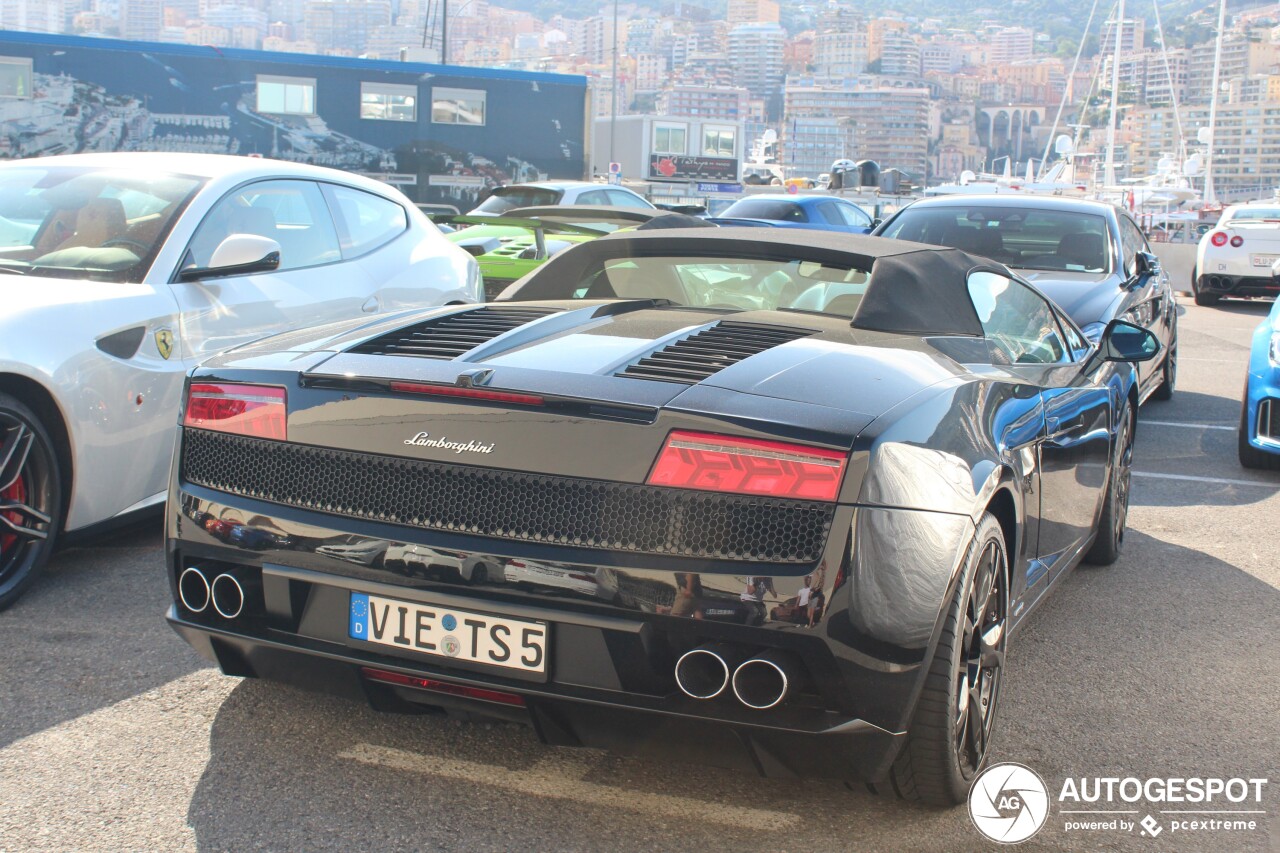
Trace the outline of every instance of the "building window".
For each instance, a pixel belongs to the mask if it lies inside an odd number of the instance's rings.
[[[414,122],[417,118],[417,90],[416,86],[361,82],[361,93],[360,117],[364,119]]]
[[[482,126],[486,125],[486,92],[482,90],[443,88],[432,88],[432,123],[438,123]]]
[[[263,113],[289,115],[315,115],[315,99],[316,81],[312,78],[302,78],[262,75],[257,75],[257,111]]]
[[[731,158],[735,156],[736,142],[736,130],[724,128],[703,128],[703,139],[702,154],[707,156],[724,157]]]
[[[28,58],[22,58],[0,57],[0,98],[10,98],[27,99],[31,98],[32,84],[32,60]]]
[[[668,154],[683,155],[687,152],[686,133],[686,128],[682,125],[677,126],[667,125],[654,125],[653,132],[652,154]]]

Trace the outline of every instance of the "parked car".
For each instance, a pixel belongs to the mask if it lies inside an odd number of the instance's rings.
[[[15,602],[64,533],[86,533],[162,503],[184,373],[211,355],[272,333],[448,303],[476,302],[481,296],[478,267],[472,257],[451,245],[401,193],[387,186],[352,174],[279,161],[226,156],[150,154],[79,155],[15,161],[0,166],[0,475],[0,572],[0,609]],[[205,391],[217,400],[216,382]]]
[[[957,248],[1006,264],[1064,309],[1091,340],[1096,342],[1111,321],[1120,317],[1148,329],[1161,341],[1162,358],[1138,365],[1140,399],[1171,400],[1177,380],[1177,306],[1172,286],[1138,225],[1128,213],[1110,204],[1058,197],[1000,195],[928,197],[908,205],[876,228],[876,235]]]
[[[1202,236],[1198,245],[1192,281],[1196,305],[1212,306],[1225,297],[1280,296],[1280,284],[1270,274],[1272,264],[1280,258],[1280,202],[1255,202],[1230,206],[1223,213],[1216,226]]]
[[[477,258],[483,279],[486,299],[493,300],[508,286],[560,251],[620,229],[634,228],[666,213],[662,210],[631,207],[605,207],[577,205],[516,208],[497,216],[485,215],[446,216],[435,221],[457,229],[446,235],[448,239]]]
[[[627,207],[654,210],[655,206],[642,196],[623,186],[581,181],[545,181],[504,186],[494,188],[486,199],[468,213],[475,215],[502,215],[516,208],[543,207],[565,205],[581,205]]]
[[[1273,304],[1268,317],[1258,326],[1253,335],[1238,437],[1238,454],[1241,464],[1247,468],[1280,470],[1280,299]],[[1276,261],[1277,273],[1280,273],[1280,261]]]
[[[167,535],[172,627],[227,674],[285,679],[369,697],[378,706],[442,704],[529,722],[550,743],[646,749],[674,759],[704,758],[773,772],[883,782],[911,799],[959,803],[988,757],[1010,634],[1078,561],[1114,562],[1124,541],[1138,389],[1132,362],[1157,356],[1160,344],[1149,331],[1116,319],[1093,344],[1051,303],[1009,269],[955,250],[846,234],[709,228],[613,233],[554,256],[493,305],[443,308],[315,336],[272,339],[214,359],[193,373],[173,475]],[[306,526],[318,543],[351,533],[504,559],[506,583],[447,587],[298,550],[257,552],[225,544],[183,520],[176,507],[208,512],[213,505]],[[759,283],[777,273],[801,291],[843,288],[814,311],[777,310]],[[231,620],[235,602],[204,606],[199,577],[225,572],[262,595]],[[199,390],[216,380],[227,400],[265,401],[242,419],[227,419]],[[726,305],[723,294],[735,286],[751,310]],[[799,625],[800,598],[816,605]]]
[[[869,233],[873,227],[872,218],[858,206],[842,198],[826,195],[783,195],[765,194],[745,197],[736,201],[711,221],[721,225],[753,225],[757,223],[781,228],[798,228],[861,234]]]

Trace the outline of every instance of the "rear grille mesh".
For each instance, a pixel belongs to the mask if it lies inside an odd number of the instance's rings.
[[[351,349],[351,353],[407,356],[440,359],[453,359],[503,334],[532,321],[557,312],[561,309],[531,306],[507,307],[486,306],[428,320],[367,341]]]
[[[813,330],[736,322],[720,322],[715,325],[659,349],[616,374],[621,377],[695,384],[729,366],[771,348],[814,334]]]
[[[516,472],[374,455],[185,429],[182,440],[182,478],[188,482],[245,497],[327,513],[413,527],[553,545],[743,562],[812,563],[819,559],[833,520],[833,504],[722,494]]]

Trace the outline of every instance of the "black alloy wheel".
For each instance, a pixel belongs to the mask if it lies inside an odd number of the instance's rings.
[[[1008,636],[1009,595],[1006,541],[1000,523],[988,512],[978,525],[968,551],[960,582],[953,597],[905,742],[886,782],[899,797],[937,806],[951,806],[965,801],[974,778],[985,765],[996,717]]]
[[[1241,415],[1238,433],[1238,458],[1242,466],[1249,469],[1270,470],[1280,470],[1280,454],[1267,452],[1256,448],[1249,442],[1248,415],[1248,388],[1246,384],[1241,410]]]
[[[1097,565],[1110,565],[1117,560],[1122,549],[1126,528],[1130,494],[1135,425],[1133,412],[1127,406],[1122,413],[1103,509],[1098,524],[1095,541],[1085,557],[1085,561]]]
[[[61,496],[58,462],[48,435],[38,419],[27,407],[9,395],[0,394],[0,611],[16,601],[35,578],[51,553],[59,521]]]
[[[1152,395],[1154,399],[1161,401],[1167,401],[1172,399],[1176,384],[1177,368],[1177,345],[1175,340],[1169,347],[1162,368],[1161,383]]]
[[[1212,306],[1217,304],[1221,298],[1218,294],[1201,290],[1199,280],[1198,270],[1193,270],[1192,279],[1192,290],[1195,304],[1199,306]]]

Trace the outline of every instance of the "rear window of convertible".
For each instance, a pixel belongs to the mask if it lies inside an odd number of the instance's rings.
[[[748,260],[726,257],[662,257],[612,258],[590,268],[572,291],[558,295],[539,294],[539,298],[578,298],[665,299],[679,305],[740,310],[789,309],[829,313],[852,318],[868,283],[869,269],[828,265],[815,261]]]

